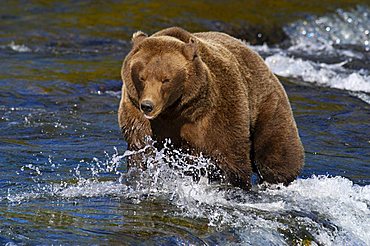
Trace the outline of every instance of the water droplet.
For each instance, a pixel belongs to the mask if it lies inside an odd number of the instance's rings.
[[[312,31],[309,35],[309,37],[313,37],[311,38],[318,36],[314,33]]]

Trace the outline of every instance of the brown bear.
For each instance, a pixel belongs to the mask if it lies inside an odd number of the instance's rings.
[[[251,174],[257,172],[261,181],[287,184],[293,181],[300,172],[304,162],[304,151],[288,99],[283,87],[258,54],[251,50],[242,42],[224,33],[214,32],[191,33],[178,27],[172,27],[158,32],[148,37],[144,32],[134,32],[132,39],[133,47],[124,60],[121,73],[123,81],[122,94],[118,114],[119,124],[129,149],[134,150],[144,147],[146,136],[160,142],[169,137],[175,147],[191,148],[195,153],[204,154],[214,159],[226,178],[232,185],[247,189],[251,187]]]

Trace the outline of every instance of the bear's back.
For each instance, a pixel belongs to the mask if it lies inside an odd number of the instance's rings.
[[[255,52],[249,48],[248,48],[246,44],[240,40],[233,37],[227,34],[218,32],[202,32],[198,33],[194,33],[193,35],[203,41],[207,44],[216,44],[220,45],[225,48],[232,53],[234,57],[238,60],[239,64],[245,66],[251,70],[262,69],[260,68],[266,69],[267,67],[264,62],[262,58]]]
[[[274,91],[279,91],[283,94],[285,94],[281,84],[268,67],[262,58],[254,51],[247,47],[247,45],[242,41],[223,33],[217,32],[202,32],[192,34],[203,42],[201,43],[214,51],[208,53],[216,59],[225,61],[227,69],[236,69],[241,74],[243,83],[247,89],[250,101],[254,101],[251,105],[258,105],[260,101],[263,101],[265,97]]]

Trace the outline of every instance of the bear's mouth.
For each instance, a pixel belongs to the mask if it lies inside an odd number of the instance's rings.
[[[150,116],[146,114],[144,114],[144,116],[145,118],[150,120],[155,118],[155,116]]]
[[[142,112],[145,118],[149,120],[155,119],[159,114],[160,114],[161,110],[157,110],[157,111],[149,113]]]

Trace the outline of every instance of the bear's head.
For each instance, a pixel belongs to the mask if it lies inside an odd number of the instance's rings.
[[[187,82],[192,74],[194,74],[194,61],[197,57],[197,46],[195,38],[191,37],[185,42],[177,38],[169,36],[159,36],[149,37],[142,32],[138,32],[133,35],[132,40],[133,47],[123,63],[122,72],[122,78],[124,82],[127,95],[133,103],[143,114],[146,118],[150,120],[155,118],[172,105],[180,104],[185,92],[189,90]]]

